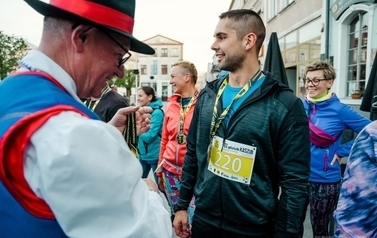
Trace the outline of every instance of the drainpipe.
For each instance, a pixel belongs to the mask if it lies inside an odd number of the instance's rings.
[[[329,19],[330,15],[330,0],[326,0],[326,17],[325,34],[325,59],[329,60],[329,40],[330,42],[329,35],[329,29],[330,23]]]

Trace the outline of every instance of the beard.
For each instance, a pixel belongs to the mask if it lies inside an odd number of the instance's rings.
[[[225,70],[227,71],[234,72],[242,67],[243,64],[245,59],[245,55],[244,54],[241,54],[237,55],[231,55],[224,58],[222,62],[218,65],[221,70]]]

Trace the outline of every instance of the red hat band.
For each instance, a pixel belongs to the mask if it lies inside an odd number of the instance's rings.
[[[101,25],[113,28],[127,33],[132,35],[134,23],[134,19],[131,17],[121,12],[116,10],[93,2],[82,0],[69,1],[65,0],[51,0],[50,3],[52,5],[66,11],[77,15]]]

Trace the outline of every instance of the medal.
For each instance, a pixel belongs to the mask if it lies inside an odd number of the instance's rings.
[[[182,133],[181,133],[177,135],[177,140],[178,144],[183,144],[186,140],[186,136]]]

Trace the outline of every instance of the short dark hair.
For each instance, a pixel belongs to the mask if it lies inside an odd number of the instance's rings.
[[[257,37],[256,46],[257,54],[259,51],[263,44],[265,37],[266,33],[266,29],[262,19],[255,11],[248,9],[238,9],[232,10],[222,13],[219,17],[221,19],[228,18],[233,21],[229,25],[229,27],[235,30],[238,38],[240,40],[245,36],[251,32],[253,32]]]
[[[148,96],[152,95],[152,100],[150,101],[156,101],[157,99],[156,94],[155,96],[155,91],[152,87],[148,86],[144,86],[140,88],[140,89],[144,91],[144,93]]]

